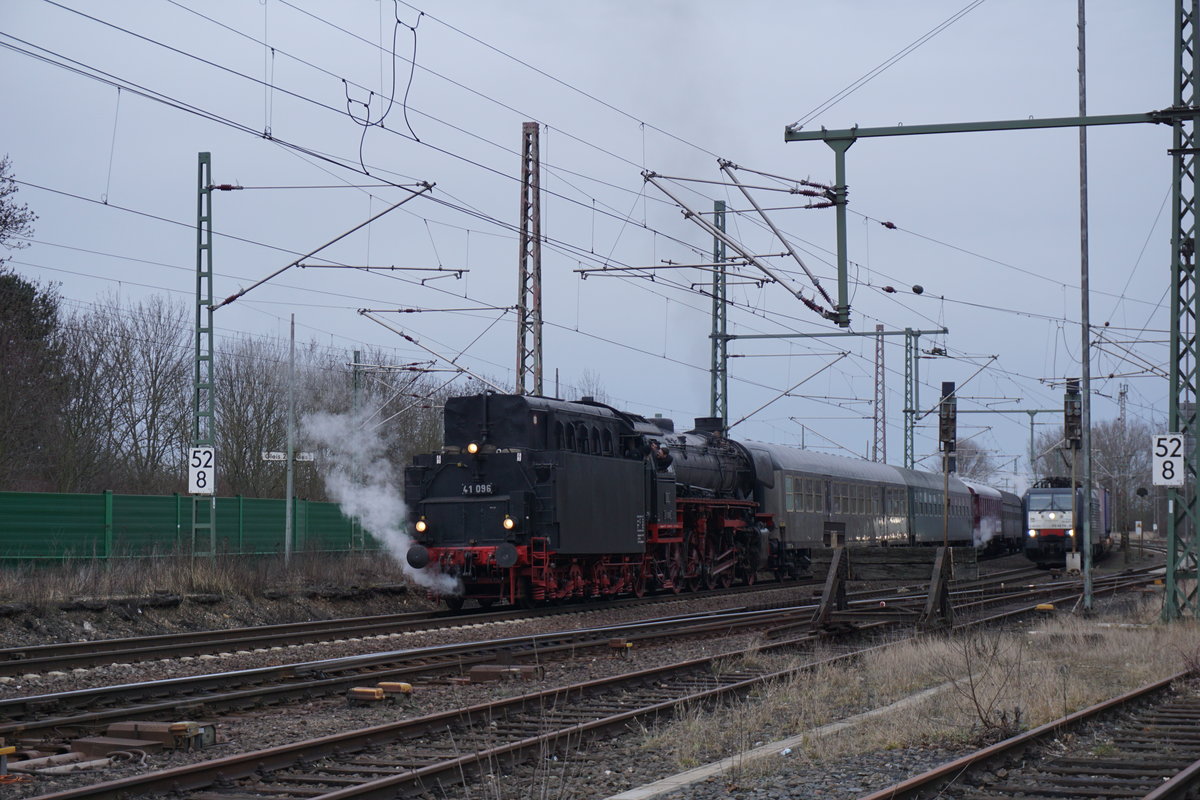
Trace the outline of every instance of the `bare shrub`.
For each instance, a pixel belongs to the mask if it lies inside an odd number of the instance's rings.
[[[973,630],[956,638],[953,643],[953,659],[938,664],[938,670],[977,721],[986,738],[999,740],[1015,733],[1021,728],[1023,716],[1017,689],[1022,679],[1022,668],[1024,664],[1024,640],[1012,638],[998,632],[986,630]]]
[[[73,599],[151,595],[155,593],[194,594],[253,597],[268,589],[291,593],[322,587],[347,587],[403,583],[402,572],[392,562],[376,553],[350,553],[336,554],[300,551],[285,565],[282,556],[238,556],[227,554],[208,557],[180,553],[146,556],[69,560],[55,565],[35,565],[24,563],[0,568],[0,599],[15,600],[42,607]]]
[[[710,713],[696,707],[681,713],[676,723],[647,732],[646,746],[661,751],[683,768],[718,760],[764,743],[805,733],[868,710],[896,704],[867,722],[828,736],[807,735],[788,757],[823,762],[868,752],[918,746],[953,746],[996,738],[1049,721],[1176,672],[1200,666],[1195,623],[1159,624],[1160,596],[1133,603],[1114,604],[1119,613],[1102,612],[1088,619],[1066,615],[1034,622],[1029,629],[960,634],[954,638],[912,638],[872,652],[857,661],[800,670],[801,662],[769,653],[756,653],[758,665],[797,670],[789,679],[775,681],[729,707]],[[729,780],[747,781],[774,768],[772,760],[741,763]]]

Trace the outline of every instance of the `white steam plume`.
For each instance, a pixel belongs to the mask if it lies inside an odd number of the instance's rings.
[[[386,456],[386,443],[377,428],[364,424],[372,415],[366,413],[350,414],[319,412],[305,416],[300,423],[305,437],[322,451],[318,463],[328,493],[347,517],[357,518],[367,532],[381,542],[406,575],[418,584],[443,594],[455,594],[460,591],[457,581],[448,575],[413,568],[407,563],[406,554],[413,541],[406,531],[406,510],[392,465]]]

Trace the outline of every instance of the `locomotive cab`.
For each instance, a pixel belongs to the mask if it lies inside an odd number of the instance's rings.
[[[620,554],[637,554],[644,550],[646,526],[668,508],[674,518],[673,478],[659,478],[656,462],[624,416],[601,404],[566,402],[537,397],[487,394],[448,399],[445,408],[445,444],[440,452],[417,456],[406,472],[406,495],[414,541],[406,557],[413,568],[429,567],[459,579],[463,594],[489,604],[496,599],[525,602],[591,594],[591,582],[632,583]],[[593,556],[617,554],[598,566]],[[585,565],[592,575],[582,575]]]

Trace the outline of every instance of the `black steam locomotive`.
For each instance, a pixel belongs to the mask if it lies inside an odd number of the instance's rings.
[[[811,548],[840,545],[935,545],[943,542],[943,476],[771,444],[735,441],[724,436],[719,419],[698,418],[692,431],[677,433],[671,420],[633,415],[585,397],[578,402],[491,393],[450,399],[445,406],[444,445],[440,452],[417,456],[406,472],[406,496],[414,542],[407,554],[409,565],[455,576],[462,591],[445,599],[454,608],[470,597],[486,607],[498,601],[521,604],[661,591],[675,592],[753,582],[766,571],[781,579],[805,573]],[[948,536],[952,544],[1008,549],[1020,548],[1022,532],[1018,497],[951,478]]]

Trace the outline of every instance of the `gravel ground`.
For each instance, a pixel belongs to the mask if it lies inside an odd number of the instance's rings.
[[[543,682],[471,685],[421,684],[407,706],[348,707],[341,698],[323,698],[281,709],[258,709],[219,718],[220,745],[199,753],[154,754],[143,763],[120,766],[97,773],[35,780],[6,788],[4,797],[25,798],[61,789],[189,763],[454,708],[494,698],[712,654],[750,643],[748,637],[728,637],[718,640],[636,649],[631,660],[602,653],[584,660],[546,665]],[[211,659],[164,661],[81,670],[68,674],[27,676],[0,687],[0,696],[26,695],[153,679],[463,641],[490,640],[503,636],[607,624],[641,618],[644,609],[596,609],[546,619],[401,634],[370,639],[227,654]],[[796,754],[770,756],[762,766],[719,776],[669,796],[675,798],[851,797],[886,786],[957,756],[960,752],[937,748],[909,748],[862,755],[842,761],[816,763]],[[601,798],[675,773],[679,767],[668,758],[645,748],[640,735],[613,739],[585,753],[563,753],[513,776],[492,776],[457,795],[466,798]],[[368,602],[342,603],[310,599],[282,601],[276,607],[204,606],[202,617],[179,614],[165,621],[128,621],[131,629],[115,632],[105,619],[87,612],[71,612],[43,624],[48,631],[66,624],[88,635],[102,629],[108,636],[155,632],[153,624],[171,624],[174,630],[247,625],[256,617],[268,622],[397,611],[397,599],[376,598]],[[687,611],[728,607],[738,601],[688,598]],[[796,601],[811,599],[812,586],[786,588]],[[8,619],[2,635],[19,637],[20,620]],[[230,621],[226,626],[211,623],[215,616]],[[185,612],[187,602],[173,612]],[[80,619],[94,628],[87,632]],[[848,715],[864,709],[845,709]]]
[[[106,686],[136,681],[145,681],[286,664],[455,643],[496,640],[500,638],[616,624],[644,619],[648,612],[645,606],[614,608],[580,606],[578,611],[538,618],[491,623],[475,623],[466,618],[461,626],[432,630],[412,631],[357,639],[269,648],[261,650],[215,653],[209,655],[77,669],[68,672],[32,673],[16,677],[0,677],[0,698],[15,697]],[[653,608],[652,614],[667,615],[724,609],[741,603],[737,598],[686,598]],[[811,598],[812,587],[792,586],[755,593],[755,599],[774,598],[781,602],[808,602]]]
[[[0,648],[46,644],[68,641],[84,641],[255,626],[310,620],[331,619],[422,610],[436,607],[421,592],[411,593],[403,585],[347,589],[315,588],[301,594],[278,597],[255,597],[204,595],[179,596],[166,594],[114,599],[83,598],[39,606],[16,602],[0,602]]]
[[[150,756],[144,764],[130,764],[105,770],[101,773],[53,778],[37,777],[30,783],[17,786],[4,797],[23,798],[71,787],[91,785],[99,780],[111,780],[153,769],[164,769],[242,752],[265,748],[323,735],[390,723],[409,717],[434,713],[550,687],[596,679],[636,669],[671,663],[727,651],[751,643],[750,636],[734,636],[703,642],[690,642],[636,650],[631,656],[619,658],[606,653],[588,658],[544,665],[544,679],[539,682],[513,682],[458,685],[446,682],[415,684],[413,698],[404,705],[363,706],[349,707],[341,697],[329,697],[289,706],[285,710],[266,708],[222,715],[218,720],[221,742],[218,746],[196,753],[163,753]]]

